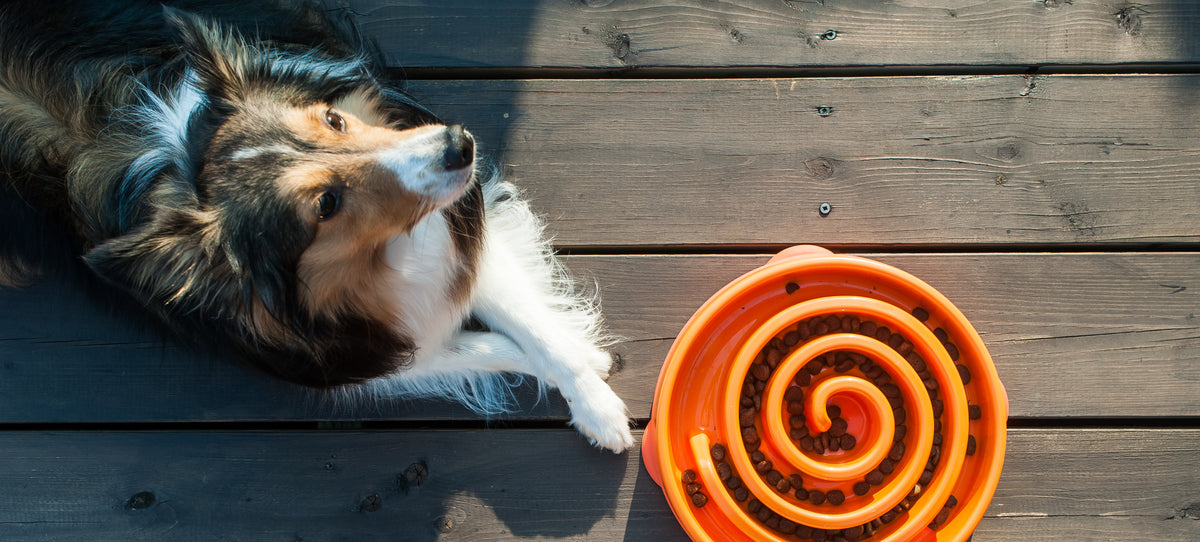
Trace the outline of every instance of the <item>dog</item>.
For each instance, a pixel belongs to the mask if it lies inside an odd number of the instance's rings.
[[[341,396],[453,398],[480,412],[494,413],[508,406],[512,372],[536,376],[541,385],[557,388],[569,404],[572,425],[595,445],[619,453],[633,445],[627,408],[605,381],[612,365],[597,303],[578,289],[553,257],[541,223],[511,183],[481,171],[472,134],[460,125],[447,125],[388,82],[370,53],[321,9],[280,3],[248,8],[244,2],[104,2],[70,1],[47,8],[28,1],[0,6],[0,196],[16,199],[68,233],[69,244],[88,269],[193,343],[226,345],[241,358],[276,377]],[[15,277],[30,266],[18,259],[0,267]]]

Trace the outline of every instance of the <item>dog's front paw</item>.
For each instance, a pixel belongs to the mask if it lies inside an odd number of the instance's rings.
[[[634,441],[626,406],[607,384],[597,378],[583,378],[577,383],[578,393],[565,397],[571,409],[572,417],[570,424],[586,437],[593,445],[620,453],[631,447]]]

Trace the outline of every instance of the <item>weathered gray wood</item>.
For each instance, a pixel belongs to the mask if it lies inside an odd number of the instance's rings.
[[[1025,77],[1015,76],[698,80],[568,80],[424,81],[410,85],[418,98],[446,117],[466,124],[530,194],[537,209],[549,216],[557,243],[566,246],[716,245],[756,243],[1017,245],[1031,243],[1198,243],[1200,232],[1200,76],[1067,76]],[[821,202],[833,205],[829,217],[817,213]]]
[[[636,452],[618,456],[591,449],[569,431],[499,430],[495,431],[329,432],[0,432],[0,538],[7,540],[171,541],[176,540],[472,540],[553,539],[686,541],[659,489],[648,477]],[[1193,464],[1200,443],[1198,430],[1012,430],[1000,485],[974,540],[1107,540],[1193,540],[1200,536],[1200,522],[1195,520],[1200,474]],[[409,465],[424,460],[429,475],[421,485],[400,483]]]
[[[968,316],[987,344],[1010,394],[1012,415],[1027,417],[1200,416],[1200,286],[1200,253],[1046,254],[897,254],[872,256],[916,275],[942,291]],[[0,290],[0,422],[40,422],[192,420],[431,419],[472,419],[469,413],[448,403],[398,401],[365,409],[335,408],[299,389],[165,340],[151,330],[139,329],[128,315],[115,315],[69,286],[45,284],[25,291]],[[578,277],[598,283],[611,329],[625,340],[613,348],[625,366],[610,381],[638,418],[648,418],[658,372],[673,338],[693,312],[724,283],[767,261],[765,256],[572,256],[566,261]],[[524,388],[514,419],[562,419],[567,410],[557,393],[538,403],[530,388]]]
[[[447,2],[419,1],[343,0],[332,5],[345,5],[365,35],[378,41],[391,64],[398,67],[536,67],[615,68],[740,66],[745,67],[1108,64],[1144,62],[1195,62],[1200,59],[1197,30],[1200,26],[1200,7],[1187,0],[1146,0],[1138,3],[1095,0],[1009,0],[985,2],[838,0],[759,0],[752,2],[716,2],[697,0],[675,2],[590,0],[581,2],[531,1],[497,3],[484,0]]]
[[[1071,417],[1200,416],[1200,298],[1189,285],[1200,281],[1200,253],[1159,254],[1057,254],[1033,254],[897,254],[868,256],[910,272],[941,291],[968,317],[985,342],[1010,396],[1010,415],[1025,417],[1060,416]],[[725,283],[767,260],[759,256],[596,257],[572,257],[571,266],[597,276],[604,291],[606,312],[616,331],[630,338],[614,350],[631,362],[611,381],[636,412],[648,412],[652,396],[641,390],[653,390],[659,370],[658,360],[664,359],[677,332],[696,308]]]

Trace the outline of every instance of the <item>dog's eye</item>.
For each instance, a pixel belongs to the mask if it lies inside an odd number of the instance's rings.
[[[343,117],[331,109],[326,111],[325,116],[325,121],[329,127],[337,131],[342,132],[346,132],[346,124]]]
[[[335,190],[330,190],[321,194],[317,202],[317,207],[316,211],[318,220],[322,221],[331,217],[336,214],[340,206],[340,192]]]

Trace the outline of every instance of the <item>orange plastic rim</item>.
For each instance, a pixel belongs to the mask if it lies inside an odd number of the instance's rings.
[[[878,465],[891,447],[895,429],[891,405],[875,385],[862,377],[825,371],[812,380],[804,399],[808,428],[822,432],[830,426],[827,404],[839,405],[859,443],[854,450],[821,455],[800,451],[788,437],[779,405],[795,374],[810,360],[833,350],[862,353],[886,370],[901,391],[907,416],[906,454],[886,481],[861,497],[847,490],[844,504],[816,506],[777,492],[756,475],[743,443],[738,418],[741,387],[752,362],[771,339],[800,321],[815,316],[844,313],[859,315],[903,334],[927,363],[943,403],[941,458],[921,496],[909,510],[864,541],[966,541],[983,515],[996,488],[1004,458],[1008,399],[981,338],[963,315],[940,293],[914,276],[871,259],[835,255],[816,246],[797,246],[781,252],[767,264],[732,281],[713,296],[688,321],[674,343],[659,376],[651,419],[643,440],[643,458],[649,473],[661,487],[679,523],[693,540],[750,541],[797,540],[761,525],[722,485],[709,451],[717,441],[727,446],[729,461],[753,496],[784,519],[819,529],[844,529],[869,522],[902,502],[922,472],[932,447],[934,418],[930,398],[914,368],[885,343],[855,333],[832,333],[798,345],[774,370],[764,389],[759,448],[772,462],[804,477],[808,488],[844,489]],[[688,469],[695,471],[709,499],[704,507],[694,507],[680,480]],[[965,386],[946,348],[931,330],[941,327],[960,353],[957,363],[966,366],[972,377]],[[958,503],[936,531],[928,526],[952,494]],[[910,314],[917,306],[931,315],[924,324]],[[982,416],[970,421],[967,405],[978,405]],[[966,455],[968,434],[977,441],[974,455]]]

